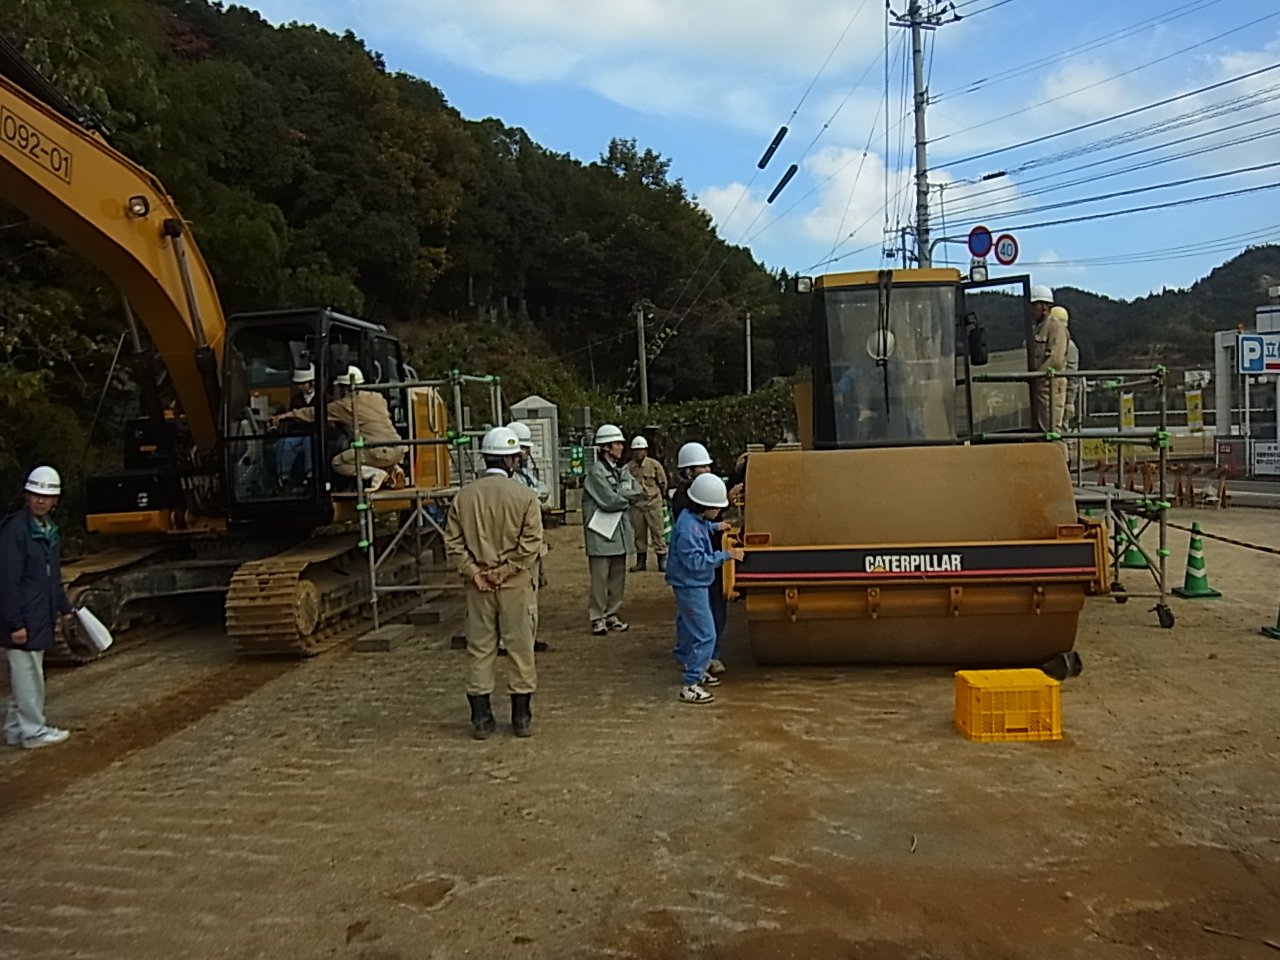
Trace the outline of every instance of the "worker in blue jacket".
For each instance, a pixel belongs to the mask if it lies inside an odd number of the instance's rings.
[[[679,694],[681,702],[698,704],[711,703],[715,697],[703,687],[719,684],[719,678],[707,673],[718,637],[709,594],[717,570],[730,559],[741,560],[745,554],[742,549],[716,550],[712,544],[712,532],[721,510],[729,505],[724,482],[709,472],[694,478],[687,491],[690,504],[676,520],[669,552],[665,580],[672,587],[677,606],[675,655],[683,670],[683,684]]]
[[[46,724],[44,712],[45,690],[43,670],[44,653],[54,645],[59,618],[72,614],[62,583],[59,559],[59,531],[51,516],[62,489],[58,472],[49,466],[38,466],[30,473],[25,485],[25,507],[0,526],[0,645],[6,646],[11,689],[4,729],[6,744],[34,748],[60,743],[69,738],[69,732]]]

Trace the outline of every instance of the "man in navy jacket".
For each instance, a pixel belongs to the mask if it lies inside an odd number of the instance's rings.
[[[59,532],[50,515],[61,492],[61,479],[54,468],[40,465],[31,472],[25,485],[26,507],[0,526],[0,644],[7,649],[11,693],[4,727],[6,744],[34,748],[64,742],[70,732],[46,724],[44,713],[45,688],[43,670],[44,653],[54,645],[59,618],[72,612],[62,585],[59,558]]]

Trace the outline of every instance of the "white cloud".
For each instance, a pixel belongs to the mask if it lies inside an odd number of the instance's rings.
[[[1030,272],[1034,282],[1055,287],[1062,285],[1082,287],[1089,272],[1086,266],[1077,264],[1063,263],[1064,259],[1055,250],[1049,249],[1042,252],[1033,260],[1027,260],[1020,263],[1020,267]]]
[[[695,199],[711,215],[720,237],[730,243],[740,243],[746,233],[754,234],[770,225],[772,218],[765,198],[753,192],[748,185],[735,182],[723,187],[709,187],[700,192]]]
[[[770,0],[627,0],[626,4],[586,0],[326,0],[305,4],[297,0],[259,0],[257,6],[273,21],[318,18],[346,23],[377,46],[391,36],[473,70],[518,83],[567,83],[595,92],[620,105],[643,112],[713,121],[753,131],[771,129],[790,108],[849,23],[852,12],[844,0],[798,0],[782,5]],[[826,70],[834,78],[873,59],[878,48],[880,7],[868,0],[854,29],[850,30]]]

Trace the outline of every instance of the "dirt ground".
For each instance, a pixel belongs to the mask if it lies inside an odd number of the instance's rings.
[[[533,739],[469,740],[463,691],[464,653],[449,649],[456,617],[388,654],[337,650],[306,663],[235,662],[216,626],[136,647],[83,669],[50,673],[49,717],[75,730],[70,743],[42,751],[0,751],[0,958],[351,958],[357,960],[632,957],[665,960],[905,960],[909,958],[1280,958],[1280,644],[1258,635],[1280,601],[1280,557],[1208,541],[1209,573],[1223,600],[1175,603],[1176,629],[1160,630],[1147,602],[1090,601],[1077,644],[1087,669],[1063,687],[1064,740],[1045,744],[970,744],[952,729],[952,676],[944,669],[761,668],[752,664],[736,618],[715,705],[677,704],[669,593],[655,572],[628,578],[629,633],[598,639],[587,634],[581,530],[554,530],[541,623],[553,650],[540,656]],[[1280,512],[1235,509],[1194,515],[1211,532],[1280,547]],[[1174,567],[1182,568],[1187,535],[1174,533]]]

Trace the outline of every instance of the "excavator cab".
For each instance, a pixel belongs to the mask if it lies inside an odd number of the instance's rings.
[[[292,310],[236,315],[229,318],[223,392],[223,432],[228,519],[232,522],[322,524],[332,517],[330,494],[352,482],[334,474],[329,464],[333,456],[347,447],[353,438],[342,428],[328,421],[323,411],[335,397],[333,381],[353,365],[359,367],[368,383],[398,383],[406,380],[400,345],[380,326],[327,310]],[[407,436],[409,408],[404,388],[384,392],[394,424]],[[304,406],[314,407],[314,420],[286,419],[273,426],[273,416]]]

